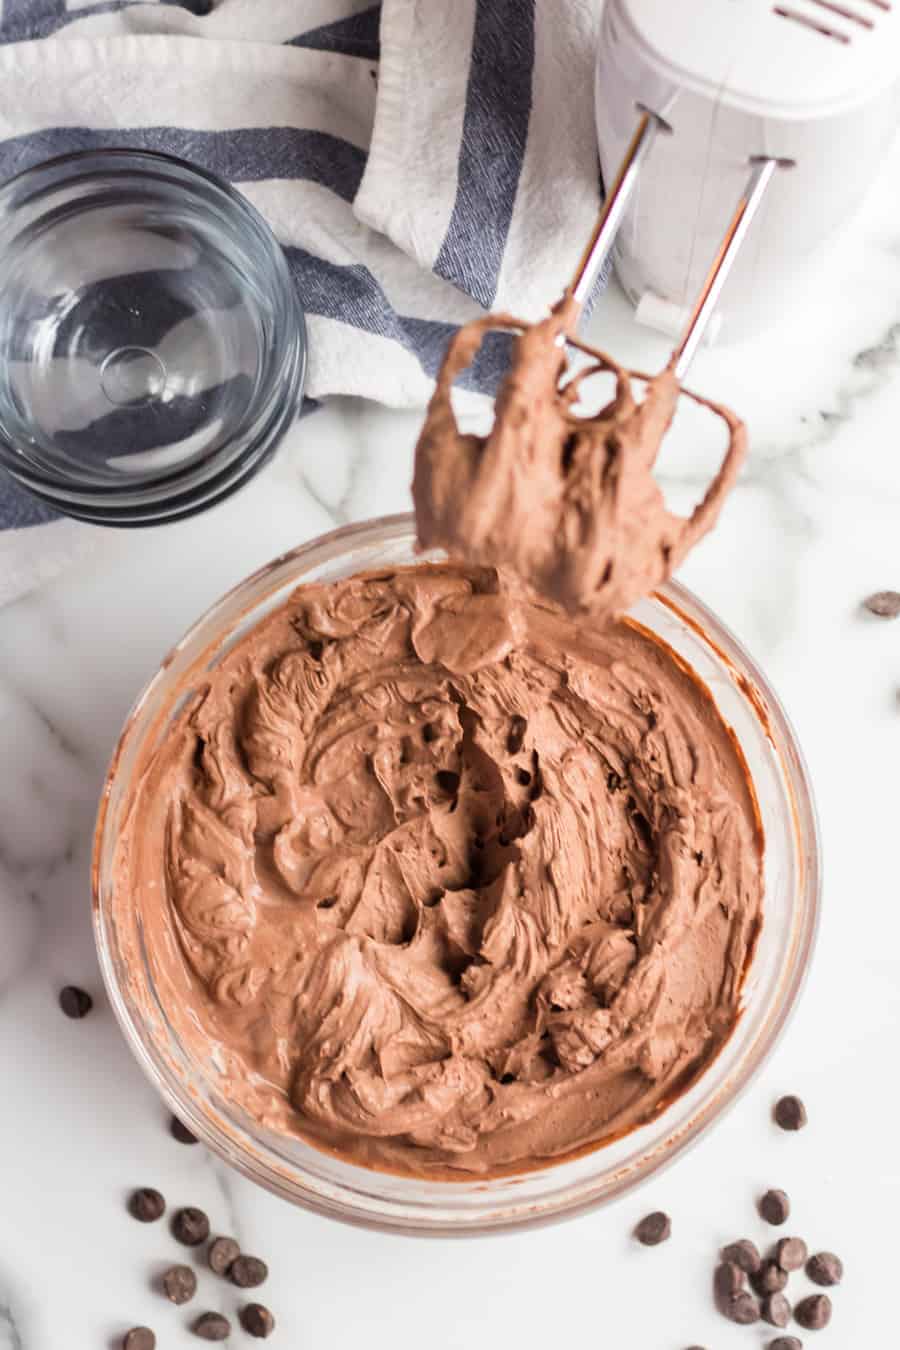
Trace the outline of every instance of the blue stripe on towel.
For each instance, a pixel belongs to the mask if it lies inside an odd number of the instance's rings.
[[[397,313],[377,280],[363,264],[340,265],[320,258],[299,247],[287,247],[285,251],[301,303],[307,313],[345,322],[361,330],[396,341],[418,360],[426,374],[434,377],[451,336],[458,330],[453,324],[404,316]],[[505,333],[490,333],[473,364],[457,381],[460,387],[492,393],[507,368],[510,340]]]
[[[21,488],[4,470],[0,469],[0,531],[11,529],[20,529],[49,522],[59,517],[59,512]]]
[[[0,141],[0,179],[4,180],[51,157],[70,152],[115,147],[166,152],[187,160],[236,183],[276,179],[314,180],[350,203],[356,195],[366,162],[366,152],[343,139],[322,131],[281,126],[209,131],[159,126],[102,130],[83,127],[52,127]]]
[[[435,271],[476,299],[486,310],[493,304],[525,152],[532,99],[535,29],[534,0],[478,0],[463,128],[456,199],[448,230],[435,263]]]
[[[303,33],[286,44],[317,50],[327,51],[377,62],[380,57],[380,27],[381,7],[380,3],[346,17]]]

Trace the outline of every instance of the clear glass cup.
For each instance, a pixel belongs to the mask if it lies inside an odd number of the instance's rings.
[[[268,459],[298,411],[306,360],[305,324],[283,251],[255,207],[225,182],[176,158],[150,152],[109,149],[65,155],[27,170],[0,188],[0,463],[20,484],[65,514],[98,523],[133,526],[180,518],[205,508],[234,491]]]
[[[766,838],[764,924],[743,994],[743,1014],[730,1040],[700,1078],[657,1119],[578,1158],[530,1172],[488,1180],[428,1181],[371,1171],[328,1155],[300,1139],[277,1134],[247,1116],[229,1099],[228,1084],[211,1061],[197,1059],[178,1039],[153,984],[138,907],[127,898],[115,904],[112,864],[131,786],[192,693],[235,641],[302,582],[340,579],[361,570],[415,562],[413,518],[404,514],[342,528],[273,561],[222,598],[175,646],[132,710],[111,763],[98,815],[93,866],[93,910],[100,962],[112,1004],[135,1055],[172,1110],[211,1148],[246,1175],[287,1199],[317,1212],[381,1230],[423,1234],[473,1234],[524,1228],[584,1211],[629,1191],[673,1161],[731,1106],[759,1069],[783,1029],[800,992],[812,952],[819,906],[820,848],[812,794],[802,755],[785,713],[758,667],[717,618],[683,587],[673,582],[635,607],[632,614],[678,652],[706,684],[741,745],[754,783]]]

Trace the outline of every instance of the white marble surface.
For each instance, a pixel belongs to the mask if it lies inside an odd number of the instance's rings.
[[[170,1140],[163,1110],[121,1039],[99,984],[89,920],[88,859],[95,803],[106,760],[130,703],[173,639],[222,591],[275,554],[340,522],[405,508],[416,415],[339,402],[298,425],[277,461],[239,497],[200,519],[159,531],[113,537],[92,562],[0,613],[0,1264],[0,1350],[87,1350],[118,1345],[122,1330],[139,1321],[155,1327],[163,1350],[200,1344],[186,1331],[187,1318],[150,1289],[151,1276],[176,1252],[164,1229],[138,1226],[125,1215],[123,1197],[134,1184],[158,1185],[172,1204],[195,1203],[273,1267],[264,1295],[280,1321],[273,1345],[298,1350],[421,1350],[582,1345],[612,1350],[762,1347],[775,1333],[726,1325],[711,1311],[707,1276],[718,1243],[743,1234],[764,1238],[752,1199],[767,1183],[786,1187],[794,1199],[792,1230],[843,1255],[848,1271],[830,1330],[805,1339],[828,1350],[897,1344],[886,1306],[893,1293],[900,1180],[897,1109],[900,1024],[900,886],[897,879],[900,626],[860,615],[862,597],[900,581],[900,229],[895,210],[899,157],[814,291],[763,340],[701,354],[692,383],[744,411],[751,425],[753,458],[716,534],[699,549],[682,574],[760,658],[796,722],[817,789],[826,850],[825,917],[812,975],[796,1018],[770,1064],[731,1115],[666,1175],[612,1208],[539,1233],[479,1241],[413,1241],[357,1232],[297,1211],[257,1190],[205,1153]],[[607,295],[589,328],[598,341],[644,366],[660,356],[666,344],[633,326],[620,295]],[[714,448],[702,426],[677,426],[666,456],[666,482],[678,502],[694,494]],[[627,1236],[637,1217],[657,1206],[674,1215],[675,1237],[655,1252],[637,1249]],[[783,1136],[767,1119],[772,1100],[785,1089],[803,1094],[812,1120],[802,1136]],[[58,987],[72,980],[95,993],[96,1011],[82,1023],[67,1022],[55,1006]],[[228,1288],[206,1275],[195,1307],[229,1305]]]

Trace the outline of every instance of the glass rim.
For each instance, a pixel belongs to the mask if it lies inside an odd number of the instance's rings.
[[[792,836],[799,873],[795,895],[790,977],[766,1015],[765,1026],[726,1083],[699,1105],[686,1125],[672,1133],[638,1161],[619,1168],[613,1179],[575,1180],[550,1204],[538,1199],[520,1210],[498,1198],[495,1214],[452,1217],[454,1195],[486,1188],[495,1178],[468,1178],[428,1183],[443,1190],[444,1203],[439,1206],[407,1199],[391,1204],[389,1213],[372,1213],[371,1204],[384,1200],[370,1191],[365,1181],[390,1175],[346,1163],[356,1183],[310,1185],[274,1165],[272,1157],[247,1143],[199,1108],[195,1096],[150,1047],[144,1019],[127,997],[113,964],[102,864],[111,795],[120,763],[133,737],[147,733],[141,725],[142,712],[167,675],[175,658],[236,601],[247,600],[228,626],[232,629],[278,591],[303,584],[302,564],[323,564],[343,555],[350,544],[362,547],[401,541],[415,532],[412,513],[397,513],[339,527],[272,559],[229,590],[206,610],[171,648],[132,706],[110,760],[99,803],[92,857],[92,914],[101,970],[110,1001],[130,1049],[171,1110],[211,1149],[245,1176],[275,1194],[313,1212],[360,1227],[404,1235],[450,1237],[484,1236],[535,1228],[577,1216],[615,1200],[652,1176],[657,1176],[695,1145],[712,1125],[731,1110],[773,1052],[791,1018],[806,980],[818,930],[821,903],[822,851],[819,823],[808,768],[793,727],[774,689],[741,642],[711,610],[681,583],[669,580],[650,597],[696,633],[721,662],[755,714],[783,772],[790,799]],[[512,1185],[566,1166],[567,1158],[505,1178]],[[194,658],[196,664],[228,640],[227,630],[216,637],[209,636]],[[300,576],[275,579],[287,568],[300,570]],[[603,1145],[582,1156],[603,1158]],[[272,584],[261,594],[251,594],[267,581]],[[702,1082],[714,1062],[695,1081]]]

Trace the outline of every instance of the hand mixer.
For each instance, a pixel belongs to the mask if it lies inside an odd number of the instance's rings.
[[[441,547],[474,563],[508,568],[530,587],[574,613],[619,613],[663,581],[714,523],[743,460],[746,444],[745,428],[729,410],[691,393],[726,422],[729,447],[702,499],[686,519],[669,511],[652,471],[676,407],[682,381],[751,224],[777,169],[791,163],[770,155],[752,155],[743,168],[747,178],[669,363],[656,377],[628,371],[574,335],[581,307],[611,246],[658,131],[670,128],[657,112],[643,107],[617,174],[569,287],[546,319],[530,325],[498,313],[464,326],[450,342],[416,449],[413,489],[420,547]],[[460,434],[450,393],[456,376],[469,365],[488,331],[501,329],[517,333],[509,369],[498,393],[493,427],[486,437]],[[581,415],[575,409],[584,381],[598,371],[612,372],[617,383],[612,401],[593,415]],[[591,358],[585,368],[568,373],[561,348],[568,343]],[[632,379],[646,383],[643,401],[633,397]]]
[[[601,161],[607,183],[625,157],[634,126],[636,103],[652,109],[673,132],[641,166],[640,184],[622,218],[613,254],[617,273],[639,319],[673,334],[683,322],[694,295],[701,289],[706,263],[726,229],[727,214],[742,186],[749,160],[759,156],[796,162],[794,172],[779,177],[756,221],[752,239],[735,264],[719,314],[725,339],[759,328],[791,304],[791,293],[824,266],[824,244],[835,239],[876,175],[896,131],[900,109],[900,2],[894,0],[619,0],[605,0],[596,68],[596,115]]]

